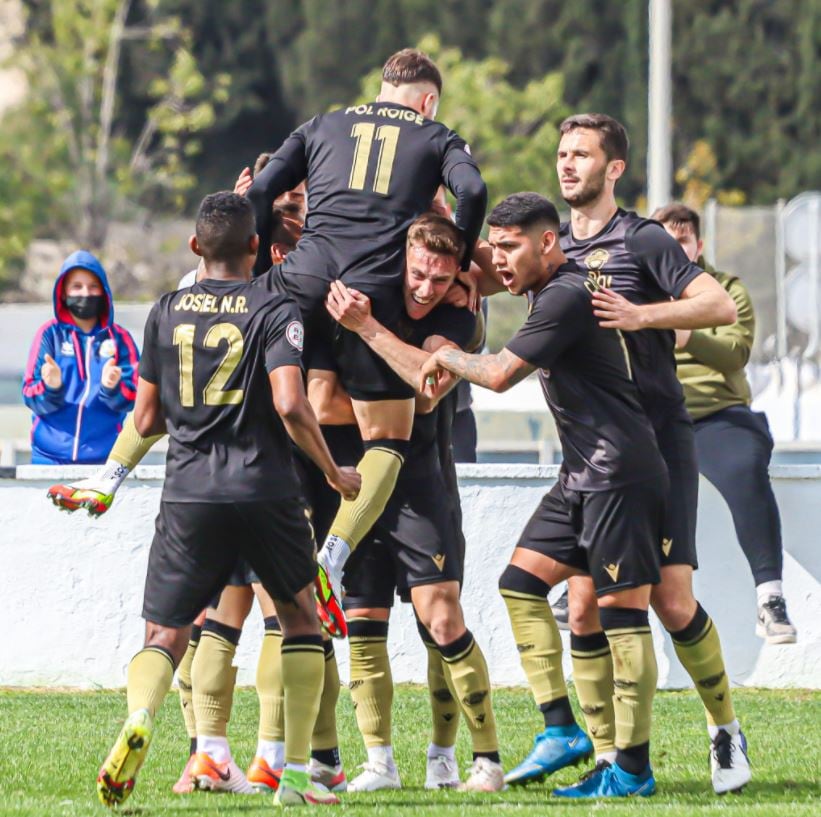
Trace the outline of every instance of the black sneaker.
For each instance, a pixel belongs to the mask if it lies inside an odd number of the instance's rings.
[[[779,595],[771,595],[768,600],[758,607],[756,635],[764,639],[770,644],[787,644],[796,643],[797,637],[797,631],[787,615],[785,599]]]
[[[551,608],[559,630],[569,630],[568,595],[568,589],[566,585],[563,592],[557,600],[551,604]]]

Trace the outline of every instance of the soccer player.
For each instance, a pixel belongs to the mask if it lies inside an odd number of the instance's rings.
[[[654,428],[658,445],[669,471],[670,488],[661,558],[661,582],[653,588],[651,604],[672,638],[678,657],[693,681],[707,712],[713,788],[717,793],[738,790],[751,779],[745,740],[736,717],[717,628],[693,595],[692,576],[697,564],[695,541],[698,476],[693,430],[675,371],[673,329],[693,329],[730,324],[736,320],[735,304],[719,282],[688,259],[678,244],[659,224],[617,207],[614,189],[627,164],[628,140],[624,126],[605,114],[582,114],[563,121],[556,165],[562,196],[571,209],[571,220],[562,226],[561,245],[566,255],[583,267],[599,287],[593,298],[594,313],[604,327],[623,330],[641,403]],[[576,688],[596,745],[597,762],[607,763],[613,756],[613,711],[610,701],[611,658],[596,607],[593,584],[585,577],[573,577],[569,582],[571,644]]]
[[[631,377],[630,361],[620,332],[602,328],[591,310],[591,294],[596,288],[575,263],[568,263],[559,245],[559,219],[554,205],[536,193],[518,193],[502,201],[489,215],[489,240],[497,270],[511,295],[528,294],[531,311],[524,325],[497,355],[471,355],[450,347],[436,351],[422,368],[423,378],[440,378],[445,370],[491,390],[504,391],[538,369],[546,400],[556,422],[564,456],[557,483],[545,496],[525,528],[498,585],[508,610],[524,670],[547,724],[544,737],[560,742],[580,760],[593,748],[572,717],[561,667],[561,640],[545,598],[551,586],[573,575],[588,575],[593,582],[601,618],[617,669],[610,691],[616,711],[616,761],[605,770],[590,777],[583,786],[554,791],[565,797],[649,796],[656,789],[649,761],[650,721],[657,671],[648,617],[651,587],[659,581],[659,548],[667,483],[666,469]],[[522,776],[508,775],[509,782],[519,782]]]
[[[371,532],[372,539],[355,552],[345,569],[345,611],[350,620],[352,698],[369,755],[362,774],[351,782],[350,790],[367,791],[401,786],[391,747],[390,701],[392,689],[387,651],[388,620],[396,587],[413,605],[422,638],[430,654],[438,651],[444,683],[433,679],[438,698],[445,698],[444,690],[453,690],[441,704],[461,706],[473,741],[473,764],[462,788],[471,791],[498,791],[504,784],[487,667],[482,651],[465,623],[459,598],[464,568],[464,545],[452,505],[458,505],[445,480],[439,449],[439,401],[455,384],[456,378],[446,377],[433,395],[419,395],[407,457],[392,497]],[[431,352],[443,347],[466,348],[477,337],[477,319],[469,310],[456,308],[443,302],[456,277],[464,250],[462,237],[451,220],[433,213],[414,220],[407,235],[407,260],[403,291],[405,316],[391,332],[373,316],[369,298],[334,281],[327,302],[330,313],[342,326],[358,335],[410,385],[418,385],[421,368]],[[454,756],[455,731],[442,745],[435,741],[428,749],[427,787],[433,788],[460,784]]]
[[[788,616],[782,586],[783,554],[780,518],[768,471],[773,442],[765,413],[751,411],[751,391],[744,370],[754,343],[755,321],[752,302],[745,286],[737,277],[713,269],[701,258],[700,220],[698,214],[687,206],[673,203],[652,214],[679,243],[689,259],[697,263],[716,279],[731,296],[737,306],[738,320],[732,325],[711,330],[676,330],[676,349],[677,375],[683,386],[686,408],[693,419],[699,471],[717,487],[730,508],[738,540],[750,566],[755,583],[758,609],[757,634],[773,644],[796,643],[796,630]]]
[[[466,252],[461,264],[465,270],[484,217],[487,190],[467,145],[459,136],[434,120],[443,83],[436,65],[420,51],[406,49],[393,55],[384,65],[382,87],[376,101],[317,116],[297,129],[278,149],[247,192],[256,209],[261,240],[266,244],[272,200],[305,179],[310,207],[302,239],[290,257],[265,276],[273,287],[284,285],[298,303],[306,325],[306,367],[309,373],[309,398],[320,416],[323,395],[334,392],[334,360],[345,390],[352,400],[366,451],[357,467],[362,477],[362,489],[355,502],[343,501],[320,554],[320,612],[331,632],[345,626],[332,588],[340,583],[344,562],[384,509],[395,484],[411,432],[414,405],[413,390],[353,333],[335,330],[323,307],[330,282],[339,279],[369,296],[377,319],[390,329],[402,311],[401,285],[404,266],[405,235],[412,220],[429,209],[439,186],[444,183],[457,198],[456,223],[464,233]],[[257,275],[269,268],[266,256],[257,262]]]
[[[329,454],[304,392],[301,364],[303,328],[294,302],[248,283],[258,247],[253,211],[246,199],[230,192],[206,196],[201,205],[190,248],[205,259],[205,277],[191,288],[163,295],[148,317],[134,418],[136,431],[144,437],[169,431],[170,441],[161,508],[149,557],[143,612],[146,623],[145,647],[131,661],[128,671],[128,719],[98,775],[98,796],[107,806],[122,802],[130,793],[153,736],[154,719],[189,642],[191,623],[226,581],[239,555],[245,557],[277,604],[283,631],[282,661],[285,696],[286,766],[276,799],[283,805],[334,803],[338,798],[311,785],[304,765],[321,692],[324,656],[312,591],[316,571],[313,540],[287,442],[288,435],[314,459],[334,487],[349,498],[358,491],[359,476],[339,468]]]

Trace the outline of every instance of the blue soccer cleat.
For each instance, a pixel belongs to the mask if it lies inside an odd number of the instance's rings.
[[[634,775],[625,771],[615,763],[597,765],[596,769],[590,774],[584,776],[580,782],[571,786],[554,789],[553,794],[560,797],[575,799],[618,797],[648,797],[655,793],[655,782],[650,765],[639,775]]]
[[[550,726],[536,736],[533,749],[523,761],[505,775],[504,782],[510,785],[520,785],[538,781],[564,767],[577,764],[590,757],[593,751],[592,743],[586,734],[576,723],[569,726]]]

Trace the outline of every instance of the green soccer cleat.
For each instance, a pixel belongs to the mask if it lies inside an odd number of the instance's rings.
[[[86,509],[90,516],[97,517],[106,512],[112,505],[114,498],[114,494],[105,494],[97,490],[83,486],[81,482],[74,485],[70,484],[55,484],[48,489],[47,496],[59,509],[71,512],[82,509]]]
[[[147,709],[139,709],[128,716],[114,745],[100,770],[97,780],[97,791],[101,803],[109,807],[122,804],[129,796],[134,788],[136,776],[146,757],[153,733],[153,719]]]
[[[300,806],[336,805],[340,803],[339,798],[334,794],[312,783],[308,771],[302,772],[284,768],[274,800],[274,804],[281,807]]]

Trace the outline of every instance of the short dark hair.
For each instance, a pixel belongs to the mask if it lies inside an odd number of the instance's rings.
[[[227,261],[234,261],[248,254],[249,250],[249,241],[256,233],[254,210],[249,199],[229,191],[222,191],[205,196],[199,208],[195,230],[197,241],[203,256],[206,260]]]
[[[520,192],[509,196],[494,207],[487,219],[488,225],[492,227],[518,227],[525,230],[538,225],[543,225],[558,231],[560,223],[560,219],[555,205],[543,196],[534,192]]]
[[[406,48],[392,55],[383,66],[382,80],[394,86],[422,82],[428,82],[434,85],[441,96],[442,90],[442,79],[440,71],[434,62],[424,53],[416,49]]]
[[[578,128],[594,130],[598,132],[601,146],[604,151],[608,161],[618,159],[627,162],[629,150],[629,139],[625,128],[619,121],[606,114],[594,113],[572,115],[562,122],[559,128],[561,134],[564,135]]]
[[[413,244],[420,244],[433,253],[450,256],[460,262],[465,252],[465,243],[460,229],[448,218],[433,212],[424,214],[413,221],[409,228],[407,236],[407,246],[409,247]]]
[[[681,203],[674,202],[657,209],[651,216],[651,218],[663,224],[670,224],[675,227],[690,226],[697,240],[700,239],[700,218],[697,212],[689,207]]]
[[[296,214],[290,206],[279,206],[274,204],[272,210],[271,243],[282,245],[290,250],[295,248],[301,233],[302,221],[299,217],[298,208]]]

